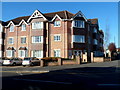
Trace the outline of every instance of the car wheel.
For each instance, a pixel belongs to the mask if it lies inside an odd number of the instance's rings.
[[[17,65],[15,64],[17,63],[13,63],[13,66]]]
[[[26,65],[23,65],[24,68]]]

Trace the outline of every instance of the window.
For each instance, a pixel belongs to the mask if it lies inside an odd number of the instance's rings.
[[[61,23],[60,21],[55,21],[54,24],[55,27],[60,27]]]
[[[14,32],[14,26],[12,24],[10,27],[10,32]]]
[[[54,50],[54,57],[60,57],[60,50]]]
[[[26,31],[26,25],[24,24],[22,24],[22,28],[21,31]]]
[[[12,50],[7,50],[7,57],[13,57],[14,55],[14,51]]]
[[[43,36],[33,36],[32,39],[32,43],[43,43]]]
[[[61,40],[60,35],[55,35],[54,37],[54,41],[60,41]]]
[[[0,57],[2,57],[2,51],[0,51]]]
[[[85,36],[83,35],[72,35],[72,42],[86,43],[85,42]]]
[[[33,23],[32,24],[32,29],[43,29],[43,22],[35,22]]]
[[[2,44],[2,39],[0,37],[0,44]]]
[[[19,57],[26,57],[27,55],[27,51],[25,50],[19,50]]]
[[[95,27],[93,32],[96,33],[97,33],[97,29]]]
[[[94,40],[94,44],[97,45],[98,43],[98,42],[95,38]]]
[[[33,51],[32,52],[32,57],[42,58],[43,56],[43,51],[41,50],[35,50]]]
[[[0,25],[0,32],[2,32],[2,25]]]
[[[21,43],[24,44],[26,43],[26,37],[21,37]]]
[[[14,38],[12,37],[8,39],[8,44],[14,44]]]
[[[85,27],[84,23],[85,22],[80,20],[77,20],[73,21],[73,27],[84,28]]]

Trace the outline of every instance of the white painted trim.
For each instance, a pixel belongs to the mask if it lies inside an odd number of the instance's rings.
[[[54,34],[54,36],[60,36],[60,40],[56,41],[56,40],[53,41],[57,42],[61,41],[61,34]]]
[[[10,21],[8,25],[4,27],[9,27],[10,25],[11,24],[15,26],[16,25],[12,22],[14,21]]]
[[[39,10],[35,10],[34,12],[27,21],[28,22],[33,18],[34,18],[43,17],[45,21],[46,20],[47,20]],[[34,13],[36,13],[37,12],[42,16],[34,17],[33,17]]]
[[[74,17],[70,19],[73,20],[78,14],[82,14],[81,15],[85,20],[86,22],[87,20],[87,19],[81,11],[80,11],[74,16],[72,16]]]
[[[28,25],[27,22],[26,23],[24,19],[22,19],[20,23],[17,25],[15,26],[20,26],[22,23],[23,22],[27,25]]]
[[[56,14],[51,21],[53,22],[56,17],[58,17],[62,22],[62,20],[59,15]]]

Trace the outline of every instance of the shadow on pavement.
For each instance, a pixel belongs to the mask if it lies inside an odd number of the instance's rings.
[[[68,69],[52,71],[48,73],[40,73],[25,75],[20,74],[19,76],[13,75],[14,76],[4,77],[5,76],[3,75],[7,73],[3,73],[2,82],[2,90],[67,90],[71,89],[76,90],[107,90],[105,89],[114,90],[120,90],[120,84],[119,80],[120,80],[119,76],[120,74],[117,68],[115,67],[82,67],[80,68]],[[8,72],[7,74],[9,74]]]

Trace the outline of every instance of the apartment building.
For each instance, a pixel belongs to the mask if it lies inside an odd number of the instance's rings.
[[[85,53],[87,53],[88,58],[90,58],[91,54],[91,52],[95,52],[95,55],[98,52],[102,53],[104,33],[100,30],[99,29],[98,19],[87,19],[81,11],[80,11],[75,14],[71,13],[68,11],[63,11],[48,13],[42,14],[39,10],[35,10],[31,16],[26,16],[20,17],[10,20],[6,22],[7,24],[4,29],[5,34],[4,45],[5,43],[4,52],[4,56],[9,57],[18,57],[22,58],[27,57],[36,57],[40,58],[45,57],[54,57],[71,58],[76,55],[81,55]]]

